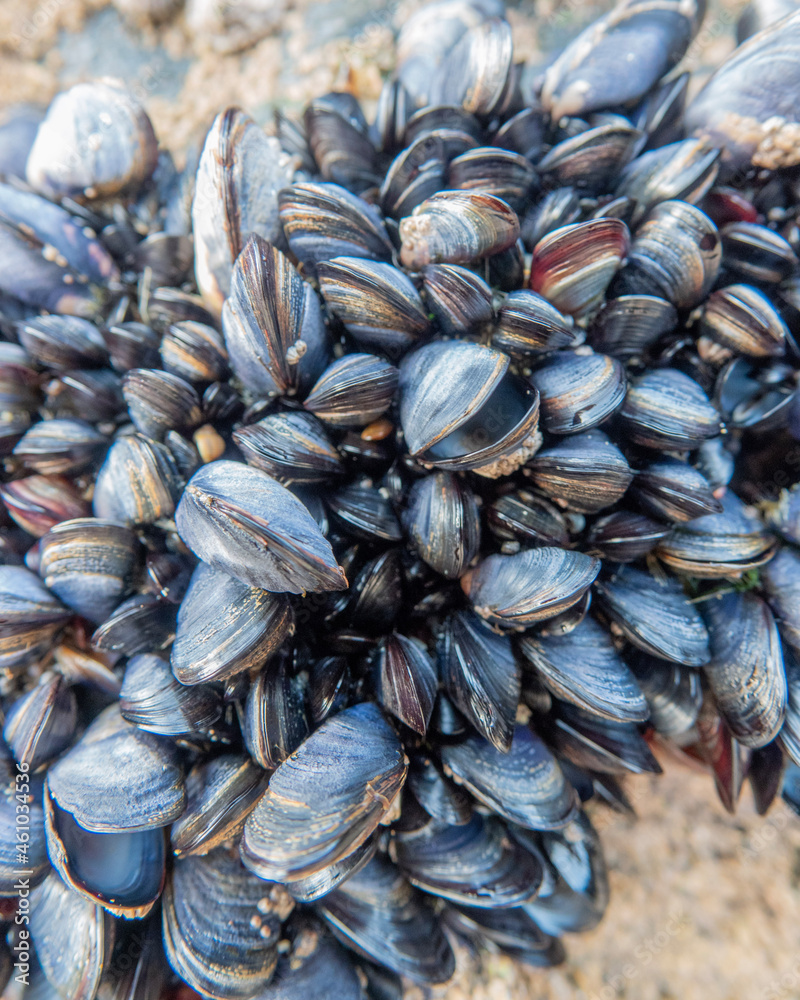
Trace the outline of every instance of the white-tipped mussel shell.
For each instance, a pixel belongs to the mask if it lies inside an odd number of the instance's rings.
[[[108,442],[106,436],[85,420],[62,418],[39,421],[26,431],[13,449],[13,454],[20,459],[25,467],[45,475],[75,472],[85,468],[96,460]]]
[[[722,162],[726,172],[734,174],[749,167],[773,170],[798,164],[797,140],[800,129],[800,109],[796,99],[797,62],[795,54],[800,37],[800,13],[796,12],[771,25],[739,47],[717,69],[685,111],[686,131],[705,138],[722,149]]]
[[[116,521],[128,526],[153,524],[172,515],[179,498],[183,483],[172,455],[165,446],[141,435],[129,435],[118,439],[109,450],[95,482],[92,506],[96,517]]]
[[[596,584],[595,588],[602,608],[612,622],[633,645],[659,658],[690,666],[701,666],[710,660],[708,631],[695,605],[691,603],[678,582],[672,579],[660,580],[646,572],[632,567],[625,567],[608,579]]]
[[[541,449],[528,463],[527,469],[533,483],[546,495],[568,510],[583,513],[595,513],[619,501],[627,490],[634,478],[634,474],[621,450],[600,430],[593,429],[583,433],[567,437],[546,448]]]
[[[611,280],[627,254],[630,239],[627,227],[620,219],[601,218],[558,228],[545,236],[534,246],[530,275],[530,288],[542,296],[563,313],[579,317],[591,311],[600,304]]]
[[[494,316],[492,288],[479,275],[460,265],[450,264],[430,264],[423,269],[423,290],[426,302],[434,316],[442,333],[449,336],[458,336],[467,333],[481,333],[491,325]]]
[[[393,402],[398,383],[398,370],[394,366],[372,354],[350,353],[332,362],[315,383],[305,400],[304,407],[322,421],[334,427],[359,427],[367,425],[381,417],[389,408]]]
[[[145,731],[124,721],[115,703],[100,713],[75,745],[49,769],[47,779],[49,792],[60,808],[70,813],[83,828],[94,833],[113,833],[142,830],[165,826],[182,814],[186,804],[183,774],[175,744],[169,740]]]
[[[592,428],[604,422],[623,405],[627,384],[623,366],[618,360],[603,354],[576,352],[560,352],[531,374],[531,381],[539,391],[541,420],[544,429],[553,434],[571,434]]]
[[[481,737],[473,736],[462,742],[441,747],[442,761],[447,773],[492,811],[510,822],[532,829],[555,829],[563,827],[575,816],[579,799],[556,759],[541,739],[526,726],[517,725],[508,752],[502,752]]]
[[[130,529],[117,522],[95,518],[80,518],[59,523],[41,538],[39,545],[39,572],[46,586],[69,607],[96,625],[103,622],[132,589],[139,555],[139,540]]]
[[[407,534],[424,561],[439,573],[450,579],[458,578],[477,554],[480,543],[480,517],[476,498],[467,484],[451,473],[437,472],[417,481],[411,488],[402,517],[403,524]]]
[[[541,96],[544,107],[556,122],[564,116],[584,116],[593,111],[631,104],[644,96],[681,59],[702,19],[705,4],[695,2],[683,3],[676,0],[622,0],[608,13],[592,23],[567,46],[547,70]]]
[[[179,683],[171,671],[168,660],[155,653],[134,655],[127,662],[119,698],[120,710],[124,719],[146,731],[167,736],[186,736],[206,732],[222,714],[222,706],[218,693],[209,687],[185,686]]]
[[[40,658],[50,649],[55,637],[72,616],[72,611],[66,607],[50,592],[36,575],[24,567],[5,565],[0,567],[0,668],[7,670],[23,666]]]
[[[622,359],[643,354],[664,335],[674,330],[678,324],[677,310],[671,303],[657,296],[645,295],[625,295],[612,299],[608,299],[594,317],[588,329],[587,339],[594,349]]]
[[[211,760],[196,764],[186,777],[187,806],[184,812],[172,825],[170,832],[170,845],[176,857],[198,854],[206,854],[239,834],[250,811],[266,789],[268,774],[245,754],[225,754]]]
[[[76,893],[54,872],[30,894],[30,936],[36,949],[36,956],[49,983],[60,997],[72,1000],[95,1000],[104,971],[111,959],[115,935],[115,923],[113,917],[96,904]]]
[[[317,271],[322,295],[331,311],[337,315],[347,330],[359,345],[379,350],[391,357],[397,356],[428,332],[430,324],[424,305],[413,283],[402,271],[388,263],[349,257],[336,257],[318,265]]]
[[[592,618],[587,616],[575,629],[564,635],[528,635],[520,641],[519,648],[528,663],[535,668],[541,681],[556,697],[572,702],[587,711],[614,720],[624,722],[642,722],[648,717],[647,703],[631,671],[616,649],[610,634]]]
[[[492,478],[512,472],[535,452],[541,442],[537,430],[539,403],[538,393],[529,383],[509,372],[509,358],[499,351],[467,341],[438,341],[424,346],[405,358],[400,367],[400,417],[410,453],[424,463],[447,469],[470,469]]]
[[[652,371],[631,381],[620,415],[620,421],[626,435],[633,443],[654,449],[679,451],[696,449],[706,439],[716,437],[721,431],[720,413],[710,401],[699,384],[683,372],[671,368]]]
[[[515,555],[492,555],[483,560],[462,582],[472,605],[479,615],[496,625],[524,629],[533,624],[561,613],[577,602],[591,585],[600,570],[600,561],[582,553],[551,547],[541,547],[520,552]]]
[[[721,512],[705,515],[676,526],[671,535],[659,544],[655,554],[674,572],[690,576],[709,579],[724,578],[739,579],[743,573],[756,568],[771,559],[776,547],[776,540],[753,511],[748,509],[732,491],[728,490],[721,500]]]
[[[267,473],[284,485],[325,482],[342,474],[344,470],[339,451],[328,436],[322,423],[309,413],[294,411],[272,414],[253,424],[246,425],[234,431],[233,438],[248,464]]]
[[[313,272],[319,262],[342,256],[357,257],[381,261],[391,261],[395,252],[382,218],[375,207],[339,185],[331,184],[301,183],[286,189],[279,194],[280,219],[285,237],[294,256]]]
[[[414,731],[424,736],[432,713],[438,682],[437,669],[426,648],[420,641],[402,635],[394,634],[383,641],[378,653],[376,665],[378,699],[386,710]]]
[[[521,672],[508,637],[493,630],[472,611],[456,612],[445,621],[437,645],[440,672],[443,686],[455,705],[481,734],[502,752],[508,752],[512,742],[516,712],[520,698]]]
[[[263,878],[291,882],[345,859],[367,839],[388,813],[405,779],[407,764],[399,739],[375,705],[364,702],[327,719],[272,775],[267,791],[247,818],[240,849],[244,863]]]
[[[460,825],[447,825],[431,819],[421,827],[397,833],[391,845],[391,852],[399,868],[412,884],[426,892],[459,903],[490,908],[502,908],[521,904],[535,896],[542,881],[542,865],[538,858],[510,838],[506,826],[496,816],[485,817],[476,811],[468,823]]]
[[[336,562],[330,545],[321,533],[307,508],[284,487],[265,473],[237,462],[215,461],[201,468],[188,483],[176,512],[176,524],[179,535],[192,551],[205,562],[232,575],[250,586],[278,592],[298,592],[346,589],[348,580]]]
[[[166,869],[166,834],[161,828],[133,831],[93,833],[81,827],[70,813],[59,808],[45,787],[44,794],[45,820],[48,854],[57,873],[74,892],[116,916],[139,919],[145,917],[156,903],[164,885]]]
[[[76,731],[78,718],[76,697],[72,689],[58,673],[41,676],[39,683],[17,699],[7,708],[3,736],[15,759],[34,770],[58,756],[72,741]]]
[[[253,234],[273,242],[281,235],[278,213],[278,192],[292,181],[295,168],[295,159],[283,152],[277,139],[268,136],[248,115],[235,108],[229,108],[217,116],[207,136],[198,166],[192,213],[197,285],[207,306],[214,315],[219,315],[224,301],[230,290],[232,268],[248,237]]]
[[[774,739],[783,723],[787,698],[787,685],[780,639],[773,615],[766,603],[754,593],[731,593],[704,602],[704,611],[711,642],[711,660],[703,669],[716,703],[732,734],[742,745],[752,748],[762,747]]]
[[[724,361],[731,353],[753,358],[779,357],[783,355],[789,334],[785,321],[765,294],[752,286],[739,284],[726,286],[711,293],[704,305],[699,327],[700,336],[714,342],[722,351],[714,351],[713,346],[706,348],[708,359],[714,361],[719,354]]]
[[[320,901],[318,913],[345,944],[383,965],[422,984],[445,983],[455,970],[455,957],[439,921],[420,893],[410,885],[395,866],[385,856],[379,856]]]
[[[164,892],[162,914],[163,947],[171,967],[191,988],[214,1000],[244,1000],[261,994],[271,979],[276,965],[281,923],[293,910],[293,902],[281,886],[269,886],[246,870],[235,856],[222,848],[204,856],[188,856],[177,861]]]
[[[707,515],[720,513],[723,508],[710,483],[700,471],[687,463],[671,457],[665,457],[648,463],[640,468],[631,489],[631,495],[651,516],[672,522],[683,522]]]
[[[226,679],[236,674],[259,666],[274,654],[293,629],[293,614],[288,600],[283,594],[274,594],[257,587],[251,587],[219,569],[200,563],[195,570],[179,610],[176,635],[171,652],[172,669],[181,684],[198,684]]]
[[[98,80],[75,85],[55,98],[39,128],[28,158],[26,169],[27,180],[34,189],[54,200],[64,197],[90,200],[134,193],[149,178],[157,164],[158,145],[149,117],[131,92],[116,80]]]
[[[258,397],[292,394],[312,384],[324,367],[328,357],[329,343],[319,299],[310,285],[303,280],[289,259],[273,245],[257,236],[251,236],[236,260],[230,282],[230,294],[225,302],[222,314],[222,326],[231,367],[246,389]]]
[[[492,346],[520,360],[528,360],[535,356],[573,345],[577,338],[571,321],[542,296],[526,288],[509,293],[500,308],[492,335]]]
[[[466,264],[502,251],[513,245],[519,237],[519,221],[516,214],[506,202],[488,193],[477,192],[441,191],[417,206],[412,213],[400,222],[400,235],[402,242],[400,257],[403,265],[412,270],[418,270],[429,264],[439,263]]]
[[[622,173],[616,189],[617,196],[626,196],[632,199],[634,206],[630,224],[634,229],[654,205],[662,201],[679,200],[692,204],[698,204],[715,182],[718,171],[719,150],[710,146],[707,142],[694,139],[688,139],[647,151],[636,158]]]

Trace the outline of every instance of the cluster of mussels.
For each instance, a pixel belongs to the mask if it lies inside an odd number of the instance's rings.
[[[0,653],[3,724],[0,853],[3,981],[31,941],[28,997],[127,1000],[200,994],[218,1000],[384,1000],[401,996],[403,978],[429,985],[452,977],[456,939],[544,966],[564,959],[559,934],[593,927],[607,906],[607,877],[598,837],[581,805],[594,796],[626,811],[623,774],[660,771],[653,747],[708,768],[731,811],[747,776],[762,811],[779,792],[800,806],[800,265],[799,12],[746,41],[685,107],[688,76],[673,72],[699,29],[703,12],[689,0],[626,0],[572,42],[530,87],[497,0],[436,0],[400,30],[396,76],[386,84],[372,125],[350,93],[325,94],[269,136],[238,108],[222,112],[182,172],[161,152],[143,108],[115,81],[81,84],[56,98],[44,116],[21,110],[0,128],[0,445],[4,459],[0,545]],[[30,896],[18,893],[18,870],[29,872]]]

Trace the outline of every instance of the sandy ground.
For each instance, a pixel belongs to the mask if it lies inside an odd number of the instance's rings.
[[[478,967],[462,954],[456,982],[436,995],[451,1000],[614,1000],[771,1000],[800,997],[800,822],[779,803],[766,818],[756,816],[747,793],[737,817],[729,817],[716,802],[709,777],[668,765],[662,778],[633,778],[627,786],[639,817],[636,823],[602,808],[592,814],[602,835],[611,871],[612,899],[606,918],[595,932],[567,939],[568,962],[558,970],[527,970],[500,956],[488,955]],[[127,26],[105,0],[0,0],[0,108],[18,101],[45,103],[63,86],[93,75],[123,75],[136,89],[148,108],[162,142],[180,155],[187,143],[200,141],[214,114],[227,103],[240,104],[265,123],[277,105],[299,110],[310,96],[335,87],[357,91],[369,111],[390,63],[393,28],[417,0],[390,0],[382,5],[361,0],[294,0],[276,32],[243,53],[219,54],[212,38],[193,35],[182,13],[161,27]],[[525,1],[510,9],[517,54],[535,64],[609,4],[543,0],[536,7]],[[714,66],[733,46],[731,30],[742,4],[713,5],[689,56],[693,66]]]

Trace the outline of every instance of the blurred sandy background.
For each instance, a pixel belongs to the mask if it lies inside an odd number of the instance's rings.
[[[737,816],[729,817],[715,800],[711,778],[666,763],[662,778],[632,778],[627,787],[639,817],[636,823],[600,807],[593,812],[611,868],[611,903],[605,920],[595,932],[567,938],[568,961],[560,970],[530,971],[500,956],[487,956],[479,967],[462,954],[456,983],[436,995],[451,1000],[615,1000],[773,1000],[800,996],[800,821],[778,802],[767,817],[757,817],[747,790]],[[242,27],[248,0],[214,0],[168,16],[160,26],[125,19],[106,0],[0,0],[0,109],[19,100],[45,104],[61,88],[93,75],[122,76],[145,103],[161,140],[180,158],[188,143],[200,142],[215,113],[226,104],[238,104],[266,124],[277,106],[299,110],[310,96],[335,88],[353,89],[370,112],[390,63],[394,28],[419,0],[394,0],[382,5],[364,0],[272,0],[258,20]],[[611,4],[577,1],[509,4],[517,54],[534,67],[544,65],[545,57]],[[695,67],[715,66],[733,47],[732,31],[743,3],[713,3],[689,57]],[[220,52],[257,32],[259,26],[268,33],[250,48]],[[221,17],[233,26],[227,33],[219,27]]]

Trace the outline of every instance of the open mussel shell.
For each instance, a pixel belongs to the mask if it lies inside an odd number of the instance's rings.
[[[767,562],[774,554],[776,542],[774,537],[732,491],[728,490],[721,500],[721,512],[703,516],[676,526],[674,531],[658,545],[657,555],[674,572],[701,578],[740,578],[742,574]]]
[[[628,252],[629,233],[625,224],[618,219],[602,218],[561,227],[543,237],[534,247],[530,275],[530,288],[544,297],[563,313],[579,317],[588,313],[600,304],[611,279]]]
[[[588,712],[621,722],[641,722],[648,718],[647,703],[631,671],[616,649],[609,633],[590,617],[585,617],[576,628],[564,635],[528,635],[520,640],[519,648],[526,661],[536,669],[539,679],[556,697],[574,703]]]
[[[496,498],[486,514],[490,529],[495,536],[501,539],[531,544],[540,544],[567,547],[570,539],[569,529],[563,514],[556,506],[526,490],[519,490]]]
[[[515,715],[520,696],[521,676],[520,669],[515,659],[509,638],[494,631],[473,612],[455,612],[445,621],[438,643],[438,659],[443,686],[457,707],[484,737],[500,750],[506,752],[510,747],[513,736]]]
[[[446,773],[450,774],[480,802],[508,821],[532,829],[555,829],[566,825],[574,816],[577,804],[576,793],[565,777],[557,761],[540,738],[525,725],[517,725],[508,752],[501,752],[484,738],[473,736],[462,742],[442,747],[441,754]]]
[[[317,1000],[365,1000],[366,996],[359,972],[351,960],[349,952],[340,946],[331,935],[323,933],[316,925],[301,928],[292,940],[291,948],[287,953],[279,955],[275,973],[270,983],[259,994],[260,1000],[307,1000],[311,996]]]
[[[538,859],[509,838],[506,826],[496,817],[485,817],[476,811],[468,823],[456,826],[443,824],[433,818],[412,829],[397,831],[391,844],[391,853],[400,869],[410,882],[426,892],[455,902],[491,908],[519,905],[535,896],[542,879],[542,866]]]
[[[622,406],[626,391],[626,380],[623,365],[614,358],[602,354],[562,351],[532,373],[531,382],[539,390],[540,398],[541,421],[544,429],[553,434],[573,434],[600,425]]]
[[[201,322],[190,320],[174,323],[164,334],[159,349],[161,360],[165,369],[193,384],[202,384],[215,381],[224,377],[227,371],[227,353],[222,335],[213,327]]]
[[[113,833],[151,829],[167,825],[183,812],[186,802],[182,770],[179,764],[175,745],[168,740],[131,725],[122,718],[117,705],[112,705],[99,714],[76,744],[49,769],[47,779],[49,792],[59,807],[72,815],[83,828],[94,833]]]
[[[721,242],[716,227],[708,216],[698,208],[683,201],[671,200],[656,205],[637,229],[625,263],[612,282],[609,293],[612,298],[629,295],[650,295],[667,299],[677,310],[691,309],[704,300],[717,278],[722,258]]]
[[[374,704],[362,703],[327,719],[272,775],[267,791],[247,818],[240,849],[244,863],[261,877],[281,881],[295,881],[346,858],[368,838],[387,813],[405,778],[407,766],[399,739]]]
[[[419,756],[412,759],[408,774],[407,785],[414,797],[428,815],[446,824],[460,825],[469,821],[472,813],[472,804],[469,796],[453,781],[442,773],[441,769],[431,759]]]
[[[418,270],[426,265],[437,263],[466,264],[497,253],[513,245],[519,236],[519,220],[511,207],[501,199],[489,193],[461,191],[440,191],[416,207],[412,213],[400,222],[401,251],[400,258],[403,265],[411,270]]]
[[[115,80],[96,80],[76,85],[55,97],[38,131],[27,160],[26,177],[32,187],[54,200],[64,197],[90,200],[134,193],[152,174],[157,164],[158,143],[146,112],[131,92]]]
[[[541,95],[542,104],[556,122],[564,116],[584,116],[593,111],[631,104],[643,97],[682,57],[702,19],[704,6],[694,2],[682,6],[670,5],[654,8],[645,4],[619,3],[610,12],[591,24],[567,46],[547,70]]]
[[[792,646],[800,654],[800,552],[789,546],[784,546],[762,569],[760,575],[766,598],[777,620],[784,643]]]
[[[631,494],[644,509],[654,516],[672,522],[684,522],[709,514],[718,514],[723,510],[722,504],[716,497],[709,482],[698,469],[677,459],[667,457],[649,463],[639,470],[631,489]]]
[[[394,634],[383,641],[379,650],[375,666],[377,677],[376,687],[378,699],[385,709],[414,731],[424,736],[432,713],[438,680],[436,667],[425,647],[420,641],[402,635]]]
[[[58,756],[72,741],[76,731],[78,718],[76,698],[73,691],[59,674],[44,675],[35,687],[17,699],[7,708],[3,736],[15,759],[34,770]]]
[[[460,265],[452,264],[431,264],[423,268],[423,289],[426,302],[434,316],[442,333],[449,336],[458,336],[466,333],[481,333],[491,324],[494,314],[492,289],[481,276]]]
[[[784,353],[788,330],[784,320],[763,292],[751,286],[738,284],[713,291],[704,305],[699,328],[701,337],[709,339],[723,351],[715,351],[713,347],[708,347],[707,354],[712,362],[720,352],[723,359],[731,353],[755,358],[778,357]]]
[[[311,385],[324,368],[329,352],[328,334],[324,324],[319,298],[310,285],[303,280],[289,259],[270,243],[252,235],[237,258],[232,272],[230,293],[222,312],[222,326],[231,368],[248,391],[258,397],[292,394]]]
[[[250,687],[244,708],[244,742],[252,759],[263,768],[273,770],[286,760],[308,735],[308,727],[304,709],[304,692],[298,678],[290,677],[284,664],[273,665],[264,668]]]
[[[243,454],[248,464],[265,472],[284,485],[323,482],[343,472],[339,453],[320,422],[311,414],[295,411],[272,414],[253,424],[246,425],[234,431],[233,439]]]
[[[585,770],[604,774],[647,773],[661,774],[661,768],[636,724],[603,718],[566,702],[560,702],[552,719],[549,734],[549,741],[560,757]]]
[[[571,436],[539,451],[526,466],[532,481],[544,494],[570,510],[583,513],[594,513],[619,501],[635,477],[622,451],[601,431],[594,429],[578,435]]]
[[[777,735],[783,722],[787,699],[787,685],[780,639],[773,615],[766,603],[754,593],[731,593],[705,601],[703,607],[711,642],[711,660],[703,669],[715,701],[733,736],[742,745],[753,748],[765,746]]]
[[[436,916],[423,897],[384,856],[377,856],[339,887],[323,898],[317,908],[318,913],[345,944],[383,966],[421,983],[443,983],[451,977],[455,969],[455,960],[451,947]]]
[[[350,257],[336,257],[318,265],[317,271],[322,295],[331,311],[337,316],[354,339],[361,345],[381,351],[394,358],[428,332],[430,324],[424,305],[413,283],[402,271],[387,263]]]
[[[691,731],[696,722],[702,706],[703,695],[699,671],[649,655],[643,652],[639,652],[628,660],[629,665],[647,702],[650,723],[658,734],[672,740],[679,740]]]
[[[321,375],[306,397],[304,407],[322,421],[335,427],[358,427],[367,425],[379,418],[388,410],[393,400],[398,382],[398,371],[393,365],[371,354],[351,353],[331,363]]]
[[[721,429],[720,414],[707,397],[698,383],[682,372],[670,368],[652,371],[634,380],[628,390],[620,415],[620,422],[630,440],[636,444],[660,450],[693,450],[705,440],[717,436]]]
[[[347,580],[335,560],[331,548],[305,506],[276,481],[259,470],[232,461],[215,461],[201,468],[188,483],[176,512],[176,527],[183,541],[204,561],[254,587],[294,593],[346,588]]]
[[[144,730],[166,736],[185,736],[206,731],[222,715],[222,706],[216,692],[207,687],[185,687],[175,679],[167,660],[156,654],[149,653],[132,656],[127,663],[120,693],[120,710],[123,718]]]
[[[647,516],[630,510],[621,509],[605,515],[594,520],[586,536],[589,554],[618,563],[633,562],[646,556],[670,533],[670,527]]]
[[[661,580],[638,568],[624,566],[612,576],[597,583],[594,587],[603,611],[632,644],[657,657],[688,666],[700,666],[710,661],[710,656],[708,631],[696,607],[685,595],[679,583],[673,579]]]
[[[670,302],[657,296],[642,294],[638,295],[625,295],[607,300],[592,320],[587,336],[590,343],[595,350],[623,359],[643,354],[664,335],[671,332],[678,324],[677,310]]]
[[[269,983],[276,966],[281,921],[293,910],[293,902],[281,886],[269,886],[246,870],[235,856],[222,848],[204,856],[191,856],[177,860],[164,893],[162,919],[164,948],[171,967],[185,982],[205,996],[219,1000],[245,1000],[259,994]]]
[[[635,227],[656,203],[675,199],[694,204],[699,202],[712,186],[717,175],[719,150],[700,140],[687,139],[650,150],[640,155],[624,170],[616,188],[616,195],[630,197],[635,205],[630,226]]]
[[[407,534],[424,561],[435,570],[450,579],[458,578],[478,553],[480,542],[480,518],[476,498],[467,484],[451,473],[437,472],[419,480],[413,485],[401,518]]]
[[[534,453],[540,441],[537,431],[539,404],[538,392],[528,383],[509,371],[509,358],[501,352],[467,341],[437,341],[419,349],[404,359],[400,368],[400,417],[409,451],[424,463],[447,469],[469,469],[491,478],[510,473]]]
[[[685,123],[687,131],[705,138],[723,150],[722,162],[728,174],[735,174],[750,167],[776,169],[795,165],[798,161],[792,140],[798,121],[798,112],[793,85],[798,67],[792,55],[800,36],[800,16],[795,13],[770,26],[738,48],[718,68],[685,111]]]
[[[131,590],[139,554],[139,540],[130,529],[114,521],[95,518],[80,518],[62,522],[54,527],[39,541],[39,572],[47,587],[69,607],[96,625],[102,623]]]
[[[165,881],[166,861],[166,837],[163,828],[134,831],[92,833],[81,827],[70,813],[59,808],[45,788],[45,826],[48,854],[55,869],[71,889],[117,916],[139,919],[147,915],[160,895]]]
[[[500,308],[492,335],[492,345],[517,359],[526,360],[541,354],[573,345],[576,336],[570,321],[541,295],[527,289],[510,292]]]
[[[30,935],[36,950],[36,955],[48,981],[61,997],[73,1000],[94,1000],[105,969],[111,957],[115,935],[115,926],[113,917],[96,904],[72,890],[54,871],[47,879],[30,893]]]
[[[176,636],[171,652],[171,667],[181,684],[199,684],[210,681],[223,680],[236,674],[257,667],[274,654],[293,630],[293,613],[286,595],[271,593],[258,587],[251,587],[219,569],[200,563],[195,570],[179,611]]]
[[[268,774],[246,755],[229,753],[195,765],[186,777],[187,802],[185,811],[173,824],[170,831],[171,848],[176,857],[197,854],[206,854],[236,836],[241,830],[248,814],[266,789]]]
[[[537,164],[537,171],[545,183],[552,187],[572,187],[586,195],[605,194],[612,190],[620,172],[634,156],[641,144],[644,135],[623,118],[584,130],[575,136],[570,136],[551,148]]]
[[[99,367],[108,362],[108,352],[102,334],[95,324],[86,319],[72,316],[48,315],[34,317],[17,324],[17,334],[21,345],[32,359],[46,368],[60,370]]]
[[[235,108],[228,108],[216,117],[206,137],[199,163],[192,209],[192,225],[195,247],[195,270],[198,287],[208,308],[217,316],[230,289],[232,267],[248,236],[253,233],[267,240],[275,240],[279,233],[277,192],[291,182],[294,172],[294,159],[282,151],[278,140],[267,135],[248,115]],[[260,177],[260,183],[254,186],[248,178]]]
[[[167,447],[141,435],[127,435],[118,439],[109,450],[95,482],[93,498],[93,511],[96,517],[119,522],[128,526],[150,524],[172,516],[183,484],[175,462]]]
[[[25,432],[13,449],[13,454],[20,459],[24,466],[44,475],[70,473],[84,469],[96,460],[108,442],[106,437],[91,424],[83,420],[66,418],[39,421]]]
[[[402,539],[402,530],[391,501],[385,497],[379,489],[367,482],[354,482],[338,490],[328,498],[328,506],[337,523],[350,535],[372,542],[396,542]]]
[[[295,257],[313,271],[319,262],[341,256],[358,257],[372,260],[391,261],[394,249],[380,214],[373,206],[339,185],[327,183],[299,183],[279,193],[279,212],[284,234]]]
[[[552,547],[541,547],[523,551],[513,555],[492,555],[481,562],[464,582],[464,588],[473,607],[478,614],[494,624],[523,630],[533,624],[561,613],[577,602],[591,585],[600,570],[600,561],[582,553]]]
[[[49,650],[56,635],[72,616],[72,612],[59,601],[44,585],[36,575],[24,567],[5,565],[0,567],[0,668],[9,669],[23,666],[40,658]]]

